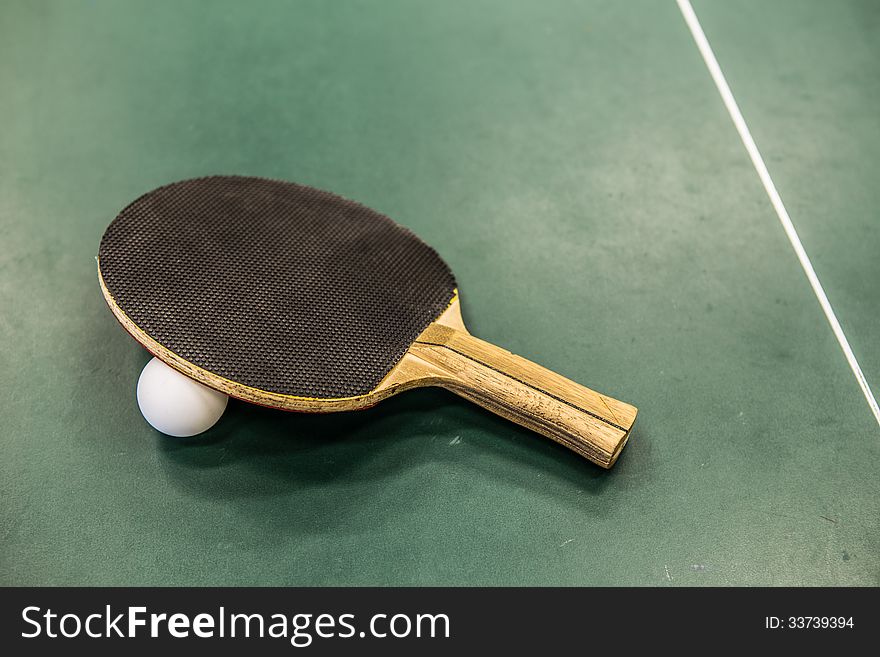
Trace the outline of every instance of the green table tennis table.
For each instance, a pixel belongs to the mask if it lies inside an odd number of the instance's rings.
[[[0,20],[0,584],[18,585],[879,585],[880,575],[880,430],[867,383],[880,388],[880,6],[871,1],[694,1],[693,8],[829,303],[824,308],[761,177],[680,8],[674,1],[282,2],[81,2],[3,2]],[[473,333],[639,408],[639,421],[616,467],[606,472],[557,445],[441,390],[414,390],[361,413],[316,416],[278,412],[233,401],[215,428],[191,440],[164,438],[143,421],[134,396],[137,377],[149,357],[114,321],[99,292],[94,256],[105,225],[133,198],[169,181],[219,172],[287,179],[338,192],[389,215],[435,247],[457,275],[466,320]]]

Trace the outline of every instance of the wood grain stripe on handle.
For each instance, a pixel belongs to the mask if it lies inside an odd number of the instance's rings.
[[[613,465],[625,444],[638,410],[630,405],[600,394],[510,352],[458,330],[434,323],[417,340],[410,352],[440,368],[450,376],[441,383],[444,387],[498,414],[554,440],[607,469]]]

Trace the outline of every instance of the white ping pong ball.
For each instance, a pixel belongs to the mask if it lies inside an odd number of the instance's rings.
[[[137,384],[137,399],[141,412],[149,424],[162,433],[176,437],[188,437],[204,432],[215,424],[221,417],[227,405],[228,397],[185,376],[155,357],[144,367]]]

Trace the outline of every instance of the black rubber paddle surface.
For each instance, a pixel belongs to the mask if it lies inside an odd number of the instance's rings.
[[[267,392],[328,399],[369,393],[400,360],[417,336],[448,307],[457,285],[450,270],[434,250],[386,216],[339,196],[298,184],[249,177],[217,176],[178,182],[149,192],[124,209],[106,230],[99,248],[99,269],[114,303],[146,334],[182,358],[217,375]]]

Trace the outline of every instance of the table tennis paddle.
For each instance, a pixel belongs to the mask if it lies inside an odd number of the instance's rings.
[[[626,442],[638,411],[634,407],[598,393],[469,334],[462,321],[456,282],[449,268],[432,248],[384,215],[337,195],[294,183],[240,176],[214,176],[173,183],[149,192],[126,207],[107,228],[99,246],[99,280],[106,302],[123,327],[155,356],[192,379],[234,397],[278,409],[311,412],[361,410],[401,391],[422,386],[441,386],[485,408],[552,439],[605,468],[612,467]]]

